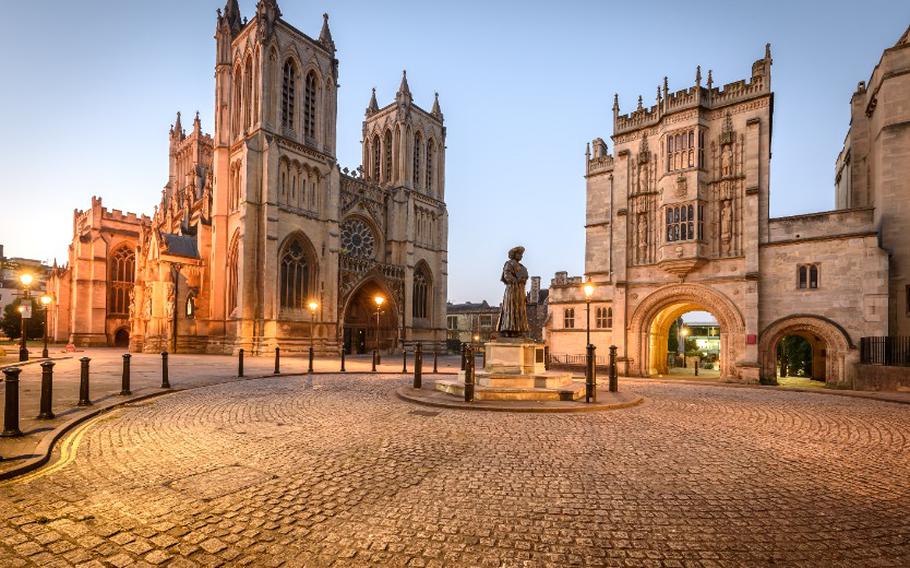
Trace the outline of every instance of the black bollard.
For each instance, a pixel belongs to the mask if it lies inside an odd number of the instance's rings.
[[[88,406],[93,404],[90,399],[89,378],[89,366],[90,358],[86,357],[82,357],[80,360],[81,367],[80,372],[80,385],[78,406]]]
[[[56,416],[52,411],[53,381],[53,369],[56,364],[51,361],[46,361],[41,363],[42,373],[40,400],[40,410],[37,419],[52,419]]]
[[[372,353],[372,372],[376,372],[377,370],[377,362],[378,354],[376,350],[375,349]]]
[[[346,372],[345,365],[345,349],[343,345],[342,345],[340,354],[341,358],[341,362],[340,371],[342,373]]]
[[[130,369],[131,361],[131,355],[127,353],[122,355],[123,360],[122,367],[121,396],[126,396],[131,395],[131,387],[130,383],[131,379]]]
[[[238,352],[238,377],[244,377],[244,349],[240,348]]]
[[[4,384],[5,391],[4,428],[0,436],[5,437],[17,437],[23,435],[19,427],[19,376],[22,370],[18,367],[10,367],[2,370],[5,376]]]
[[[593,344],[589,344],[586,349],[586,364],[585,368],[586,388],[586,402],[596,402],[596,360],[595,356],[596,348]]]
[[[468,347],[466,343],[462,343],[461,350],[461,370],[464,371],[466,370],[466,366],[467,358],[466,352]]]
[[[436,348],[434,347],[433,368],[433,373],[436,374],[438,373],[438,352]]]
[[[402,373],[407,373],[407,354],[406,349],[403,344],[402,347]]]
[[[314,351],[313,346],[309,346],[308,361],[308,373],[313,373],[314,369]]]
[[[485,370],[486,364],[486,352],[484,347],[481,351],[481,356],[482,368],[484,368]]]
[[[280,348],[276,346],[275,351],[274,374],[280,374]]]
[[[419,390],[422,386],[422,346],[420,342],[418,342],[415,349],[414,364],[414,378],[413,387]]]
[[[466,356],[465,361],[465,366],[464,375],[465,379],[464,388],[464,394],[465,402],[473,402],[474,398],[475,379],[474,372],[474,355],[473,351],[470,347],[466,347],[463,351]]]
[[[618,381],[616,365],[616,354],[617,348],[614,344],[609,347],[610,354],[609,355],[609,392],[618,392]]]
[[[161,353],[162,363],[162,378],[161,389],[170,389],[171,387],[169,382],[168,371],[168,354],[166,351]]]

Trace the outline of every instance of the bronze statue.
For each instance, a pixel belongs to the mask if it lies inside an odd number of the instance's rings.
[[[518,246],[511,249],[508,254],[509,259],[504,265],[502,272],[501,280],[506,286],[501,306],[497,330],[503,337],[521,337],[527,335],[529,328],[527,312],[525,287],[528,277],[527,269],[521,263],[525,247]]]

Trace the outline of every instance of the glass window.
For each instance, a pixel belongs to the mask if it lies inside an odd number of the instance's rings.
[[[295,108],[295,82],[296,80],[294,63],[289,59],[284,63],[282,93],[282,126],[293,130],[293,119]]]
[[[135,268],[135,253],[127,246],[120,246],[110,257],[110,275],[109,314],[114,315],[128,315],[130,307],[130,292],[133,288]]]
[[[565,308],[564,311],[564,329],[574,329],[575,325],[575,308]]]
[[[807,288],[808,282],[808,270],[806,266],[800,266],[798,269],[798,286],[801,290]]]
[[[311,267],[303,244],[299,238],[293,238],[290,243],[286,245],[280,259],[280,299],[282,308],[302,309],[308,300],[310,291]]]

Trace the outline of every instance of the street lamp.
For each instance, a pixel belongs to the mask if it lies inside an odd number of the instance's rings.
[[[373,298],[376,305],[376,321],[375,338],[374,359],[378,365],[380,361],[379,348],[379,335],[381,310],[382,306],[385,301],[384,297],[380,295],[377,295]]]
[[[683,368],[687,368],[685,344],[685,338],[689,335],[690,331],[689,328],[683,325],[680,330],[679,334],[681,335],[683,339],[682,344],[682,348]]]
[[[310,323],[310,341],[308,357],[308,372],[313,373],[314,349],[314,336],[313,334],[316,311],[320,305],[315,301],[310,301],[308,305],[311,314]]]
[[[49,308],[53,298],[49,295],[45,294],[41,296],[40,301],[44,308],[44,344],[42,354],[42,358],[48,358],[49,355],[48,350],[48,320]]]
[[[586,305],[586,362],[585,367],[586,389],[586,402],[596,401],[595,371],[594,358],[594,353],[595,349],[591,342],[590,331],[590,305],[594,290],[593,284],[587,282],[583,287]]]
[[[19,280],[23,287],[23,294],[24,304],[21,305],[19,310],[21,315],[21,332],[19,356],[19,361],[27,361],[29,357],[26,340],[26,320],[31,318],[31,301],[30,286],[33,281],[33,275],[29,273],[23,273],[19,275]]]

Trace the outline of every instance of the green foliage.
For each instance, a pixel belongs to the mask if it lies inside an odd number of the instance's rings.
[[[782,377],[792,376],[811,377],[812,373],[812,348],[808,341],[802,337],[793,335],[782,338],[778,344],[777,352],[780,375]]]
[[[0,328],[6,336],[12,339],[19,339],[21,336],[21,318],[18,308],[24,299],[18,298],[4,308],[2,320],[0,318]],[[43,337],[44,329],[44,313],[35,298],[31,298],[32,310],[33,317],[27,320],[26,334],[28,339],[35,339]]]
[[[687,337],[685,340],[685,352],[687,356],[701,356],[701,352],[698,348],[697,343],[695,339],[691,337]]]

